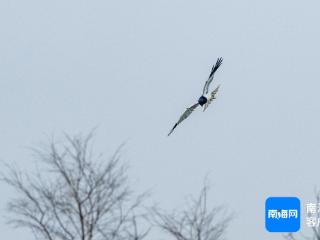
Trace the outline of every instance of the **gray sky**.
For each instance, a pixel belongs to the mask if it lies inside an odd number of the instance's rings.
[[[280,234],[268,234],[264,227],[264,201],[269,195],[280,196],[295,195],[303,201],[313,201],[313,188],[319,182],[318,171],[320,156],[319,140],[320,132],[319,58],[320,54],[319,1],[274,0],[264,1],[242,0],[187,1],[169,0],[155,1],[145,0],[137,1],[75,0],[35,1],[1,0],[0,5],[0,104],[1,114],[0,141],[1,146],[0,160],[15,162],[27,170],[31,164],[32,156],[26,146],[33,146],[46,139],[46,134],[87,132],[98,125],[96,141],[99,148],[110,154],[123,141],[128,140],[124,156],[131,166],[131,176],[138,181],[135,187],[140,190],[152,187],[154,199],[170,210],[184,202],[184,196],[198,193],[205,175],[209,173],[213,187],[210,196],[213,205],[223,203],[237,212],[237,217],[229,228],[228,239],[282,239]],[[215,84],[221,83],[218,99],[204,114],[200,111],[196,112],[187,120],[168,139],[166,135],[183,110],[196,101],[208,76],[211,66],[221,55],[225,60],[215,79]],[[1,221],[0,230],[2,239],[28,240],[24,230],[13,230]],[[5,202],[15,194],[1,182],[2,197],[0,202],[2,216]]]

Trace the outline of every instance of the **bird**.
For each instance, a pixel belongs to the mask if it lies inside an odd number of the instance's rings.
[[[170,131],[168,135],[169,136],[170,136],[178,125],[190,116],[195,109],[199,106],[203,107],[203,111],[205,111],[212,102],[216,99],[216,95],[220,87],[220,85],[218,85],[209,95],[209,87],[213,80],[215,72],[217,71],[222,64],[223,60],[224,59],[220,57],[212,67],[211,71],[207,80],[203,88],[202,95],[199,97],[198,102],[187,108],[184,113],[180,116],[179,120],[175,123],[173,127]]]

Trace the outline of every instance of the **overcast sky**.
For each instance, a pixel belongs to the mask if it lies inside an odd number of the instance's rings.
[[[86,132],[98,125],[95,142],[98,148],[111,155],[117,146],[127,140],[124,157],[131,165],[130,176],[137,181],[134,187],[138,190],[153,189],[153,199],[169,210],[181,205],[188,194],[198,194],[205,175],[209,173],[212,186],[209,205],[224,204],[237,213],[237,217],[232,223],[228,231],[228,239],[263,240],[282,239],[280,234],[268,234],[264,227],[264,201],[269,196],[298,196],[304,202],[313,201],[314,185],[319,185],[320,137],[320,78],[319,58],[320,54],[319,1],[275,0],[264,1],[244,0],[213,0],[201,1],[169,0],[154,1],[150,0],[133,1],[83,0],[0,0],[0,7],[0,123],[0,160],[15,162],[26,170],[32,165],[32,156],[27,147],[36,145],[46,140],[48,135],[59,135],[64,131],[70,133]],[[197,100],[211,68],[217,57],[224,57],[224,62],[216,76],[214,84],[221,84],[217,100],[205,113],[199,110],[177,128],[168,139],[167,133],[183,111]],[[33,240],[29,232],[10,229],[1,218],[0,227],[1,239]],[[2,216],[6,201],[16,195],[5,185],[0,183],[2,194],[0,202]]]

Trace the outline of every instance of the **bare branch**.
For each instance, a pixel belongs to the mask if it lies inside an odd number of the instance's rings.
[[[155,224],[161,229],[172,237],[177,240],[218,240],[223,239],[224,234],[229,223],[232,218],[231,214],[226,214],[226,210],[222,207],[216,207],[208,210],[207,203],[207,199],[208,187],[206,184],[202,189],[200,195],[198,199],[192,199],[187,209],[181,212],[166,213],[155,208],[153,209],[154,219]]]
[[[149,231],[138,231],[138,222],[143,220],[142,215],[142,203],[146,195],[135,196],[128,184],[127,177],[127,166],[120,161],[121,146],[109,160],[94,156],[91,146],[92,134],[84,137],[65,135],[65,142],[59,144],[53,141],[46,148],[36,149],[36,154],[44,165],[44,169],[37,170],[36,174],[30,175],[22,172],[8,165],[6,174],[2,174],[2,180],[12,187],[19,193],[19,197],[8,202],[8,210],[12,217],[8,222],[16,227],[26,227],[32,230],[35,236],[42,239],[53,240],[59,239],[64,240],[95,240],[110,239],[119,240],[126,239],[143,240]]]

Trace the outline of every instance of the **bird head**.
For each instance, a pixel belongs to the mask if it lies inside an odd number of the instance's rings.
[[[207,99],[208,100],[206,96],[202,95],[198,100],[199,105],[202,106],[207,103]]]

